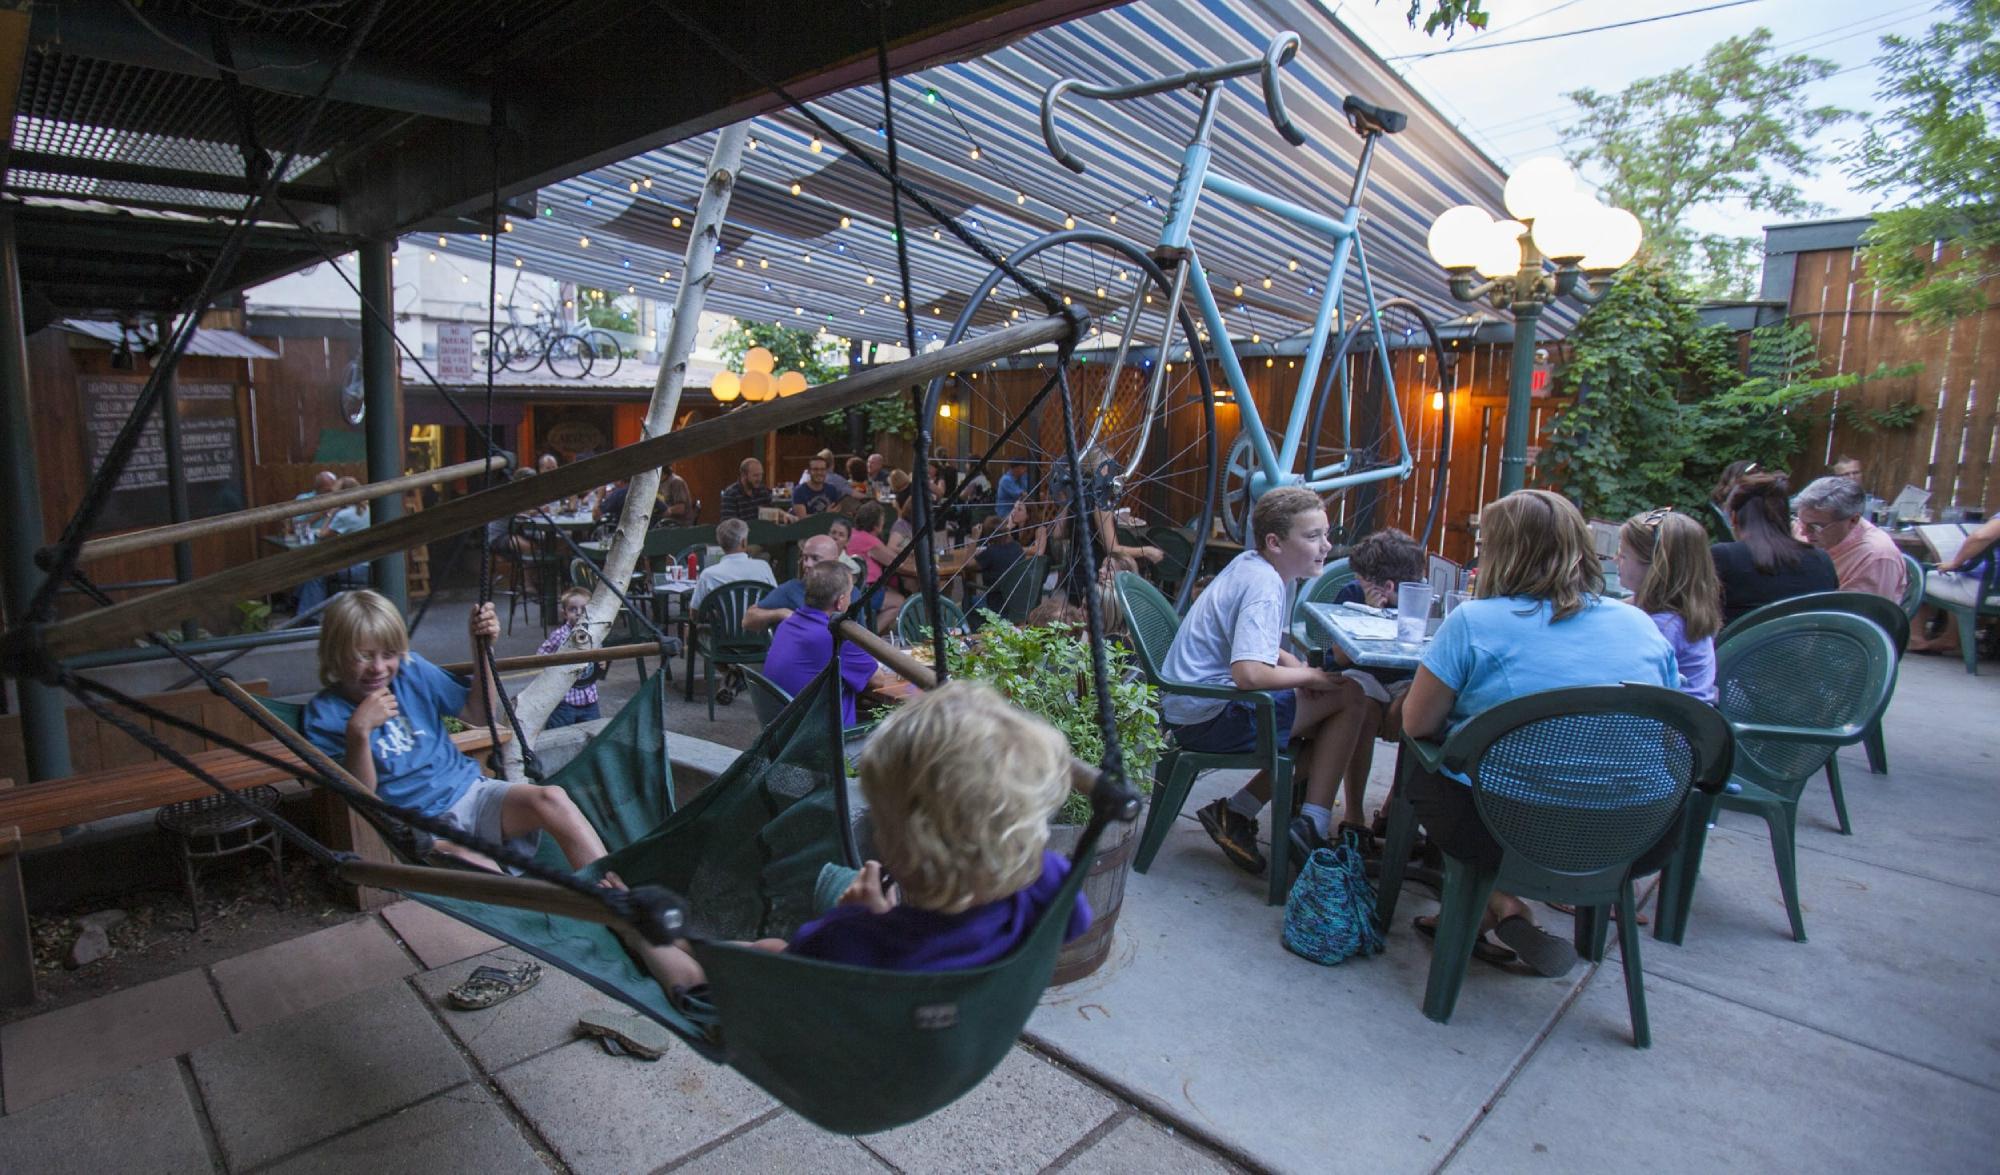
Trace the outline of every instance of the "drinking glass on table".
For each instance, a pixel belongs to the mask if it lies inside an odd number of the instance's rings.
[[[1433,595],[1432,585],[1427,582],[1406,582],[1398,584],[1397,642],[1420,645],[1426,637]]]
[[[1443,615],[1447,617],[1461,605],[1471,598],[1471,592],[1463,590],[1454,590],[1446,593],[1443,606]]]

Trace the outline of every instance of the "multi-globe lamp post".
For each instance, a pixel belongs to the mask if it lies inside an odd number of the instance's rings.
[[[1462,205],[1443,212],[1430,229],[1427,243],[1432,258],[1450,274],[1453,297],[1466,302],[1487,301],[1514,314],[1514,335],[1500,484],[1502,496],[1524,485],[1537,322],[1545,307],[1561,297],[1574,296],[1587,304],[1602,299],[1607,276],[1633,259],[1642,240],[1642,227],[1630,211],[1603,205],[1580,187],[1574,171],[1561,159],[1546,157],[1529,161],[1507,178],[1503,203],[1512,219],[1497,219],[1478,206]]]

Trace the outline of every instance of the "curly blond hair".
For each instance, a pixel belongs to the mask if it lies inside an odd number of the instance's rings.
[[[859,760],[860,787],[869,804],[880,855],[912,906],[952,914],[1020,891],[1039,877],[1050,817],[1069,788],[1070,751],[1066,738],[1049,724],[1009,704],[997,691],[981,683],[957,679],[900,708],[873,734]]]
[[[359,645],[365,641],[403,656],[408,652],[408,632],[402,617],[392,602],[374,591],[364,589],[344,592],[334,597],[321,614],[321,631],[318,645],[319,675],[322,685],[333,686],[340,682],[340,667],[351,662]]]

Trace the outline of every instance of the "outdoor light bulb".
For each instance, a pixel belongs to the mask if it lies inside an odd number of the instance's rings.
[[[579,248],[588,248],[590,243],[588,236],[580,236],[579,241]]]
[[[1634,214],[1622,208],[1606,208],[1600,213],[1592,246],[1579,263],[1583,269],[1595,271],[1608,271],[1621,267],[1632,259],[1643,240],[1643,228]]]
[[[1445,405],[1444,395],[1441,390],[1433,393],[1431,400],[1431,408],[1435,411],[1442,411]]]
[[[628,192],[635,194],[639,191],[640,186],[637,180],[633,180],[628,185]]]
[[[840,219],[840,227],[844,229],[850,227],[851,223],[851,218],[844,214]]]
[[[741,386],[742,395],[748,402],[759,403],[772,399],[777,395],[776,382],[769,370],[747,370],[742,377]]]
[[[1272,279],[1268,276],[1262,279],[1262,287],[1269,290],[1272,286]]]
[[[427,261],[434,262],[437,260],[436,254],[434,251],[427,254]]]
[[[1233,296],[1240,297],[1243,295],[1243,287],[1240,282],[1234,285],[1233,290]]]
[[[763,347],[751,347],[743,356],[743,366],[746,373],[757,372],[768,374],[774,370],[775,358],[771,351]]]
[[[677,215],[671,218],[671,226],[675,228],[680,228],[682,225],[682,218]]]
[[[800,393],[806,390],[808,383],[806,376],[801,372],[794,370],[787,370],[779,375],[777,382],[777,391],[780,397],[789,397]]]
[[[1513,227],[1519,222],[1503,221],[1489,227],[1483,235],[1473,267],[1483,276],[1489,278],[1501,278],[1515,275],[1521,267],[1521,258],[1518,233]]]
[[[822,141],[818,136],[814,136],[811,141],[809,148],[812,153],[820,153],[823,149],[823,145]]]
[[[1576,191],[1576,177],[1568,163],[1557,157],[1545,156],[1527,161],[1507,179],[1503,194],[1504,204],[1509,214],[1518,219],[1538,219],[1553,205]]]
[[[969,150],[969,158],[974,161],[978,161],[981,157],[981,151],[976,145]]]
[[[1017,192],[1016,201],[1018,205],[1025,205],[1027,198],[1025,192]]]
[[[938,414],[940,418],[946,419],[950,419],[952,415],[952,406],[948,403],[940,403]]]
[[[1063,223],[1065,229],[1073,229],[1076,223],[1073,216],[1066,216]]]
[[[1545,255],[1561,264],[1573,263],[1592,250],[1600,233],[1603,220],[1608,211],[1593,198],[1585,193],[1574,193],[1545,208],[1533,227],[1532,236],[1535,245]]]
[[[790,186],[790,193],[795,196],[802,195],[802,185],[795,181]]]
[[[730,402],[738,398],[741,390],[741,378],[735,371],[723,370],[714,375],[711,388],[714,398],[721,402]]]
[[[653,178],[649,176],[642,181],[644,187],[649,190],[653,187]]]
[[[1298,263],[1296,259],[1288,259],[1287,265],[1288,271],[1295,272],[1298,268]]]
[[[1470,269],[1478,259],[1480,245],[1494,220],[1485,210],[1473,205],[1460,205],[1441,213],[1428,232],[1427,246],[1433,260],[1442,267],[1451,270]]]

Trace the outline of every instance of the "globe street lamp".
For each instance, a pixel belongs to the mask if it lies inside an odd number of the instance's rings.
[[[1485,300],[1514,314],[1514,337],[1500,482],[1502,496],[1521,488],[1524,482],[1536,328],[1545,306],[1570,294],[1587,303],[1602,299],[1607,276],[1633,258],[1643,237],[1640,223],[1628,210],[1607,207],[1579,188],[1576,175],[1563,160],[1546,156],[1527,162],[1506,180],[1504,203],[1513,220],[1496,220],[1483,209],[1467,204],[1444,211],[1430,229],[1427,243],[1432,258],[1450,273],[1453,297],[1466,302]]]

